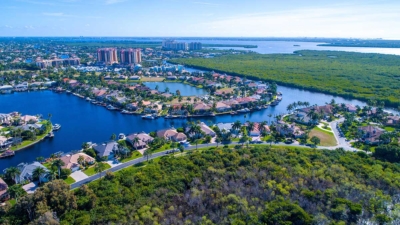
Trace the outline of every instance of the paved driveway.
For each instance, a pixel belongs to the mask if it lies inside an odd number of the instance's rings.
[[[38,187],[39,189],[39,187],[37,182],[32,182],[28,184],[23,186],[23,189],[29,194],[33,194]]]
[[[77,171],[75,172],[70,175],[76,182],[77,182],[85,179],[89,177],[81,171]]]

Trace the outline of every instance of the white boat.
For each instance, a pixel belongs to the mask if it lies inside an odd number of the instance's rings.
[[[85,99],[88,101],[92,101],[92,99],[88,97]]]
[[[59,124],[54,124],[53,127],[53,131],[56,131],[60,129],[61,127],[61,125]]]
[[[47,137],[52,138],[54,137],[54,133],[52,132],[50,132],[47,136]]]
[[[120,140],[124,140],[126,138],[125,134],[121,133],[118,135],[118,139]]]
[[[238,110],[239,113],[247,113],[251,111],[247,108],[242,109]]]
[[[107,105],[107,109],[110,110],[115,110],[118,108],[115,108],[115,107],[111,105]]]
[[[142,116],[142,119],[154,120],[156,118],[150,114]]]

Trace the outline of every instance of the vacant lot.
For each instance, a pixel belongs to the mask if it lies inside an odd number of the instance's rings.
[[[323,146],[336,146],[337,144],[336,140],[333,133],[325,131],[317,127],[310,132],[309,136],[310,138],[314,136],[318,137],[321,141],[320,145]]]

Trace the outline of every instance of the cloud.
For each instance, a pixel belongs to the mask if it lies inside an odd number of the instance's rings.
[[[116,4],[117,3],[121,3],[126,1],[128,0],[105,0],[105,4],[108,5]]]
[[[340,6],[336,6],[308,8],[301,8],[293,10],[240,15],[232,17],[224,18],[210,22],[198,24],[197,27],[212,36],[240,36],[269,37],[274,36],[281,37],[285,36],[290,37],[301,37],[305,36],[312,37],[380,37],[400,37],[400,31],[394,28],[400,26],[400,15],[396,7],[385,5],[349,5],[346,7]]]
[[[30,25],[28,26],[23,27],[28,30],[31,30],[36,28]]]

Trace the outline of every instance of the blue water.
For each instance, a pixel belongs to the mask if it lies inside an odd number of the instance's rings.
[[[188,121],[184,119],[172,120],[165,120],[162,118],[155,120],[142,120],[140,116],[129,115],[125,115],[115,111],[110,111],[102,107],[91,104],[83,99],[65,93],[59,94],[48,91],[41,91],[39,92],[25,92],[6,95],[0,95],[0,113],[8,113],[13,111],[17,111],[23,114],[28,114],[33,115],[42,114],[45,119],[50,112],[52,115],[52,122],[61,124],[62,128],[56,132],[53,139],[47,139],[33,146],[21,151],[18,151],[14,157],[0,160],[0,172],[4,169],[11,166],[15,166],[22,162],[32,162],[39,156],[49,157],[53,153],[61,151],[66,153],[67,152],[80,149],[83,142],[102,142],[108,140],[114,132],[116,134],[123,133],[127,134],[142,131],[149,132],[171,127],[180,127]],[[200,119],[209,125],[221,122],[232,122],[239,120],[243,122],[248,120],[253,121],[270,121],[269,115],[274,115],[286,113],[286,106],[295,101],[307,101],[311,104],[316,104],[321,105],[335,97],[336,102],[364,105],[364,103],[354,100],[346,100],[342,98],[329,95],[311,92],[293,88],[283,87],[279,87],[278,90],[283,93],[283,100],[278,106],[255,112],[245,115],[227,115]],[[169,86],[177,85],[175,83],[165,83]]]
[[[169,90],[169,93],[176,94],[176,91],[179,90],[182,96],[196,96],[209,94],[205,90],[181,83],[161,82],[144,82],[145,85],[152,89],[155,89],[158,85],[158,89],[161,93],[165,91],[168,86]]]

